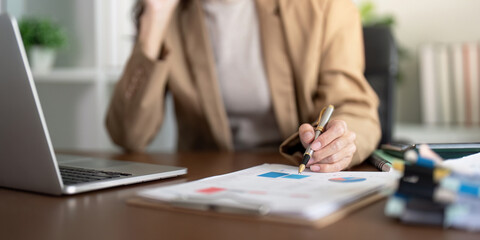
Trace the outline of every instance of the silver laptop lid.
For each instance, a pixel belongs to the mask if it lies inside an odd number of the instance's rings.
[[[59,195],[62,191],[62,184],[50,138],[40,103],[30,70],[16,20],[4,13],[0,17],[0,143],[0,186]]]

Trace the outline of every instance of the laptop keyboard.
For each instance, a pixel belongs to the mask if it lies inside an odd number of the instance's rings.
[[[71,167],[60,166],[60,171],[64,185],[71,185],[96,181],[119,178],[122,177],[131,176],[132,174],[116,172],[104,171],[95,170]]]

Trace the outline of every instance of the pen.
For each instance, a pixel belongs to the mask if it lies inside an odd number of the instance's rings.
[[[334,106],[333,105],[329,105],[328,107],[323,108],[321,112],[320,113],[319,118],[317,122],[317,126],[315,129],[315,134],[314,141],[325,131],[325,127],[329,121],[332,114],[334,110]],[[303,160],[299,167],[299,173],[303,172],[307,164],[313,153],[313,151],[309,145],[303,156]]]
[[[370,156],[369,161],[376,167],[380,170],[384,172],[389,172],[392,166],[390,162],[380,157],[373,154]]]

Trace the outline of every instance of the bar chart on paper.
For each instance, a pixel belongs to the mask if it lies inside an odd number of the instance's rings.
[[[139,196],[168,203],[178,201],[186,202],[190,201],[197,204],[208,204],[208,206],[233,206],[237,207],[257,205],[268,210],[268,215],[286,215],[293,217],[308,219],[316,219],[326,216],[339,209],[344,205],[377,192],[394,183],[395,177],[392,173],[384,172],[348,172],[326,173],[315,173],[307,170],[301,174],[297,174],[299,169],[295,166],[290,166],[278,164],[265,164],[224,175],[215,176],[192,182],[171,186],[152,189],[141,192]]]

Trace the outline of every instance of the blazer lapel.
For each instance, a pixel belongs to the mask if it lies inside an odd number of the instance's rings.
[[[293,68],[293,72],[301,122],[312,122],[318,113],[314,113],[314,107],[311,98],[317,86],[319,64],[321,55],[320,48],[322,34],[318,31],[323,31],[323,27],[318,19],[321,15],[321,10],[314,4],[309,1],[278,0],[281,18],[284,28],[287,45],[287,49]]]
[[[287,46],[285,40],[285,35],[282,26],[282,22],[279,15],[278,0],[257,0],[256,4],[259,22],[259,26],[261,37],[264,65],[269,83],[273,106],[278,125],[283,137],[286,138],[297,131],[299,125],[296,101],[295,96],[295,88],[292,71],[292,67],[289,62],[287,51]]]
[[[180,18],[182,35],[184,36],[184,45],[187,57],[190,63],[192,74],[199,91],[202,104],[208,124],[218,145],[223,150],[233,150],[232,138],[227,116],[220,93],[217,77],[215,73],[214,59],[211,45],[208,39],[208,35],[204,25],[204,17],[199,0],[191,0],[184,8]]]

